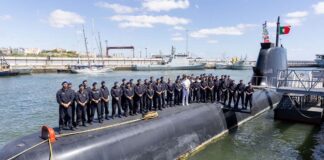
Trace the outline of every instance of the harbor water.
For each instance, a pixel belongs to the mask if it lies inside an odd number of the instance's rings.
[[[58,107],[55,97],[56,91],[61,88],[61,82],[65,80],[73,83],[73,89],[77,90],[77,86],[86,78],[90,83],[105,80],[110,89],[114,81],[121,81],[122,78],[137,80],[139,77],[143,80],[152,76],[156,78],[163,76],[167,78],[175,79],[177,75],[188,74],[193,74],[198,75],[204,73],[208,74],[210,73],[218,75],[227,74],[237,81],[243,79],[245,83],[250,80],[252,74],[251,70],[238,71],[224,70],[206,70],[202,71],[160,71],[144,72],[118,71],[105,74],[90,75],[74,74],[35,74],[23,76],[0,78],[0,149],[7,143],[21,136],[40,131],[41,125],[48,125],[54,127],[58,125]],[[267,159],[271,160],[276,159],[324,159],[324,126],[321,133],[320,127],[316,127],[311,125],[290,123],[273,120],[273,111],[268,111],[260,116],[246,123],[210,144],[205,149],[189,158],[194,160],[223,159]]]

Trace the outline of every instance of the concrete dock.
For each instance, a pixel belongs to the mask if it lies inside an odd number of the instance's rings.
[[[9,64],[14,67],[16,66],[19,67],[27,66],[33,68],[33,73],[39,73],[56,72],[60,71],[63,72],[69,70],[69,66],[74,65],[87,65],[89,60],[93,63],[109,67],[113,67],[117,70],[131,70],[132,65],[139,64],[158,64],[162,62],[162,58],[134,58],[126,57],[118,58],[120,57],[115,58],[115,57],[110,58],[104,57],[105,58],[97,57],[92,57],[88,58],[84,57],[80,58],[74,57],[76,58],[68,57],[14,57],[8,56],[4,57]],[[220,63],[225,62],[215,59],[192,59],[191,62],[194,63],[206,63],[206,69],[216,69],[216,63]],[[289,61],[288,64],[291,67],[318,67],[314,61]],[[255,61],[251,61],[252,64],[255,64]]]

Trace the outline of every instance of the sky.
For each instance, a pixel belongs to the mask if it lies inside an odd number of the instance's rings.
[[[207,58],[220,58],[238,56],[246,56],[251,60],[256,60],[262,39],[262,24],[267,21],[271,41],[275,42],[275,21],[279,15],[281,19],[281,25],[291,25],[290,34],[281,36],[281,44],[288,50],[288,60],[313,60],[316,54],[324,54],[324,0],[318,0],[189,0],[58,0],[0,0],[0,47],[16,47],[50,49],[57,48],[64,48],[70,50],[85,51],[82,32],[82,26],[84,26],[89,47],[91,52],[98,53],[98,32],[104,47],[107,40],[108,46],[134,46],[136,56],[146,56],[145,47],[149,55],[158,53],[169,54],[172,46],[176,47],[177,52],[186,52],[186,38],[188,41],[188,50],[192,55]],[[131,52],[125,50],[125,56],[131,56]]]

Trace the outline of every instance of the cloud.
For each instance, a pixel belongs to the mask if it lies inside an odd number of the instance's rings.
[[[318,3],[312,6],[316,14],[324,14],[324,2],[318,2]]]
[[[295,26],[299,26],[303,24],[301,23],[305,20],[302,19],[296,18],[291,18],[289,19],[285,19],[284,22],[290,25]]]
[[[308,12],[306,11],[298,11],[294,12],[291,12],[286,15],[287,17],[292,18],[303,18],[307,16],[308,14]]]
[[[48,19],[49,22],[52,27],[61,28],[69,26],[67,27],[69,27],[73,26],[77,24],[81,24],[85,23],[85,22],[84,18],[79,15],[78,14],[73,12],[65,11],[59,9],[52,11]]]
[[[9,20],[13,19],[12,18],[12,16],[7,14],[5,15],[0,15],[0,20],[4,21]]]
[[[144,0],[143,4],[142,2],[142,7],[147,10],[150,11],[157,12],[164,11],[168,11],[176,9],[185,9],[189,7],[190,5],[189,0]]]
[[[216,40],[208,40],[207,43],[212,44],[217,44],[219,42]]]
[[[121,28],[127,28],[131,27],[140,28],[151,28],[158,24],[162,24],[172,26],[184,25],[189,23],[191,21],[189,20],[184,18],[174,17],[166,15],[160,16],[140,15],[135,16],[133,15],[116,15],[109,18],[113,21],[114,21],[120,22],[119,25]]]
[[[101,2],[97,2],[96,4],[95,2],[95,6],[108,9],[112,9],[115,12],[119,14],[123,14],[132,13],[136,11],[138,9],[127,6],[122,5],[114,3]]]
[[[182,26],[174,26],[173,29],[176,30],[186,30],[186,28]]]
[[[209,28],[203,29],[190,33],[190,36],[194,38],[205,38],[214,35],[225,35],[238,36],[243,35],[245,30],[249,28],[251,28],[256,26],[258,25],[250,24],[240,24],[236,26],[227,27],[223,27]]]
[[[170,40],[175,41],[184,41],[186,39],[180,36],[175,36],[177,37],[172,37],[172,39]]]

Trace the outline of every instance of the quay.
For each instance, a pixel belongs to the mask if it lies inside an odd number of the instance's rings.
[[[103,65],[109,67],[113,67],[117,70],[131,70],[131,67],[136,64],[158,64],[162,62],[162,58],[141,58],[119,57],[102,57],[104,58],[98,57],[90,57],[89,59],[85,57],[80,58],[74,57],[76,58],[68,57],[17,57],[8,56],[4,57],[9,64],[14,67],[23,67],[25,66],[32,67],[34,73],[60,72],[69,72],[69,66],[74,65],[87,65],[89,60],[96,64]],[[215,59],[192,59],[190,63],[206,63],[206,69],[215,69],[216,63],[220,63],[225,62]],[[288,67],[318,67],[315,61],[288,61]],[[255,61],[249,61],[253,64],[255,64]]]

